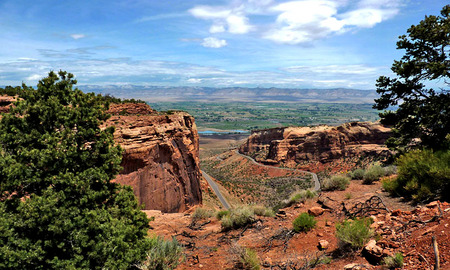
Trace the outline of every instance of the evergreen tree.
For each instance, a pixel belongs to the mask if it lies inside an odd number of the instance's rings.
[[[435,89],[427,87],[427,82],[440,82],[448,86],[450,75],[450,5],[446,5],[441,12],[441,16],[427,16],[417,25],[412,26],[407,30],[408,34],[400,37],[397,43],[397,49],[405,49],[405,54],[400,61],[395,61],[391,69],[399,78],[392,78],[381,76],[377,81],[377,92],[382,96],[375,100],[374,108],[381,110],[387,109],[391,106],[398,106],[397,111],[386,111],[380,114],[382,123],[393,125],[395,136],[388,141],[388,145],[394,148],[407,148],[417,146],[423,146],[437,150],[448,147],[448,140],[450,129],[450,92],[446,89]]]
[[[72,74],[61,71],[57,74],[52,72],[38,83],[36,90],[23,84],[19,99],[9,114],[4,114],[0,122],[0,269],[132,269],[143,260],[150,245],[147,234],[149,228],[147,216],[141,212],[136,199],[130,187],[125,187],[111,181],[120,170],[121,150],[113,141],[113,128],[100,129],[99,125],[108,117],[105,111],[107,107],[102,98],[91,93],[87,94],[73,87],[76,83]]]

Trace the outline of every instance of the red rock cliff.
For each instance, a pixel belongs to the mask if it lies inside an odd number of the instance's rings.
[[[314,162],[327,163],[342,158],[354,157],[363,155],[368,156],[388,156],[390,152],[385,146],[384,143],[391,134],[391,129],[377,123],[361,122],[354,122],[352,123],[347,123],[337,127],[324,126],[310,127],[292,127],[269,129],[254,132],[240,148],[241,152],[251,155],[264,162],[275,163],[287,163],[294,162],[298,164],[304,164]]]
[[[124,150],[122,164],[123,170],[115,180],[121,184],[131,185],[140,202],[145,204],[145,209],[156,209],[165,212],[182,212],[194,205],[201,203],[202,197],[200,186],[199,153],[198,136],[194,118],[185,112],[178,112],[171,114],[162,114],[154,112],[150,107],[144,104],[112,104],[109,113],[113,115],[105,124],[109,126],[116,126],[114,137]]]

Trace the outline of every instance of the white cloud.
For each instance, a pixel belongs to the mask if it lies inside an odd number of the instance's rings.
[[[375,75],[381,72],[380,67],[371,67],[363,65],[326,65],[324,66],[293,66],[281,69],[288,72],[293,73],[314,73],[318,74],[349,75]]]
[[[186,81],[189,83],[195,83],[195,84],[203,82],[202,81],[202,79],[196,78],[190,78]]]
[[[69,36],[76,40],[87,37],[83,34],[72,34]]]
[[[212,33],[218,33],[225,32],[225,28],[224,25],[216,24],[214,24],[210,27],[209,32]]]
[[[236,34],[245,34],[253,30],[255,28],[249,24],[249,19],[245,15],[245,11],[243,10],[243,6],[233,7],[230,8],[226,7],[199,6],[198,6],[188,10],[194,17],[207,20],[212,20],[213,24],[210,28],[210,33],[216,33],[228,31],[229,33]]]
[[[358,0],[354,1],[342,0],[297,0],[280,3],[272,0],[236,0],[227,6],[197,6],[189,10],[190,14],[197,18],[212,21],[209,31],[213,33],[227,32],[233,34],[243,34],[259,30],[260,37],[279,43],[292,44],[309,43],[316,40],[325,38],[335,34],[341,34],[355,29],[372,27],[395,16],[399,11],[402,0]],[[265,20],[273,22],[258,25],[251,22],[252,15],[264,16]]]
[[[227,46],[227,41],[222,39],[218,39],[213,37],[206,37],[208,38],[204,38],[202,43],[201,44],[202,46],[212,48],[220,48],[226,46]]]
[[[29,76],[24,80],[28,82],[30,81],[34,82],[39,80],[43,78],[44,77],[46,77],[41,74],[34,74]]]

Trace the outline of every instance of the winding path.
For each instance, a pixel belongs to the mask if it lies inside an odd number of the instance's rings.
[[[234,150],[234,152],[239,155],[250,160],[253,163],[258,166],[260,166],[270,168],[280,169],[293,171],[297,171],[309,174],[311,175],[314,181],[314,186],[313,190],[316,191],[316,192],[320,190],[320,182],[319,182],[317,174],[308,171],[290,168],[286,168],[267,165],[259,163],[256,160],[249,156],[240,153],[238,149]],[[209,184],[220,201],[224,207],[227,210],[231,208],[229,204],[226,200],[224,196],[223,196],[214,180],[212,180],[212,177],[205,172],[201,171],[202,174]],[[218,156],[217,155],[217,159],[222,161],[223,159]]]
[[[229,204],[221,193],[217,185],[214,180],[212,180],[211,176],[209,176],[206,172],[202,171],[201,172],[202,174],[209,184],[220,201],[224,207],[227,210],[231,208]]]

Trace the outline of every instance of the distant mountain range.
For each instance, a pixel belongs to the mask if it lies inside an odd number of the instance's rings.
[[[376,90],[364,90],[337,88],[333,89],[299,89],[277,88],[254,88],[232,87],[221,88],[199,87],[171,87],[149,86],[140,86],[130,85],[118,86],[114,85],[108,86],[86,85],[80,85],[79,88],[86,92],[92,92],[104,94],[109,94],[121,98],[131,98],[140,99],[151,102],[161,102],[166,101],[170,102],[185,101],[231,102],[304,102],[313,103],[317,102],[324,103],[372,103],[377,96]]]

